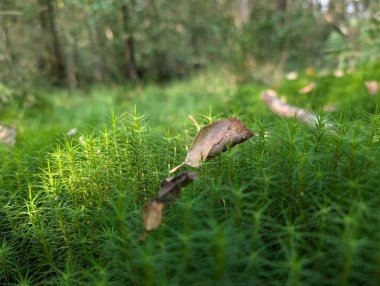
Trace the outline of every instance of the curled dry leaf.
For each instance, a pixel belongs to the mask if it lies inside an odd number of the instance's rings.
[[[366,87],[369,94],[371,95],[375,95],[379,91],[379,87],[376,81],[365,81],[365,83],[364,83]]]
[[[14,145],[16,142],[16,128],[11,127],[3,125],[0,125],[0,143],[10,146]]]
[[[197,175],[196,173],[187,171],[180,174],[174,177],[169,178],[165,178],[165,179],[161,181],[160,189],[158,194],[155,200],[160,202],[167,203],[175,200],[179,193],[181,187],[183,187],[192,182],[196,179]]]
[[[198,133],[188,151],[185,161],[181,164],[170,171],[171,174],[184,165],[187,165],[193,167],[199,167],[202,160],[207,160],[227,150],[227,145],[232,147],[247,140],[253,136],[253,134],[250,130],[246,128],[242,122],[235,118],[232,117],[227,119],[218,121],[203,127]]]
[[[315,83],[312,82],[310,83],[299,90],[298,92],[302,94],[306,94],[311,92],[315,87]]]
[[[160,225],[162,217],[162,211],[164,207],[164,204],[160,202],[154,201],[152,201],[145,205],[142,209],[142,215],[144,224],[146,231],[150,231],[156,229]]]
[[[157,196],[142,208],[142,216],[146,232],[156,229],[160,225],[162,217],[162,212],[165,204],[169,203],[175,200],[179,194],[181,188],[187,185],[195,180],[197,176],[196,173],[190,172],[184,172],[174,177],[166,178],[161,182],[160,189]]]

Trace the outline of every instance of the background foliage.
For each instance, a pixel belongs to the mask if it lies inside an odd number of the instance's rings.
[[[240,79],[262,79],[274,71],[311,65],[316,66],[350,66],[379,56],[379,2],[369,0],[361,1],[345,0],[340,1],[282,0],[273,1],[249,0],[226,1],[222,0],[194,1],[179,0],[175,2],[163,0],[46,0],[16,1],[4,0],[0,6],[0,79],[10,85],[34,81],[69,86],[73,88],[103,81],[132,82],[151,80],[165,80],[175,77],[186,77],[194,71],[218,64],[232,71]],[[256,71],[265,62],[266,70]]]

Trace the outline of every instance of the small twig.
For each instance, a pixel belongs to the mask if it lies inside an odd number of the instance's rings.
[[[192,115],[188,115],[189,120],[193,122],[192,123],[196,126],[198,132],[199,132],[201,128],[197,121],[196,120]]]
[[[16,16],[20,16],[24,14],[23,12],[17,11],[13,11],[9,10],[11,11],[0,11],[0,15],[7,15]]]
[[[318,116],[304,109],[297,107],[292,106],[284,102],[278,98],[276,92],[272,90],[267,90],[261,93],[261,98],[264,102],[269,108],[272,112],[282,117],[291,118],[293,117],[300,121],[301,121],[311,126],[315,126],[318,121]],[[325,121],[325,126],[332,129],[332,124]]]
[[[171,174],[175,172],[179,169],[185,165],[184,161],[183,163],[182,163],[179,165],[175,167],[169,171],[169,174]]]

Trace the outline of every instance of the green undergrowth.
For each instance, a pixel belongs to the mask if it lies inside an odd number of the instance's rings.
[[[20,169],[1,177],[2,205],[1,213],[2,241],[1,252],[2,278],[4,282],[39,284],[51,283],[59,285],[101,284],[166,285],[199,284],[242,284],[250,283],[326,285],[379,282],[380,253],[379,236],[380,219],[378,215],[378,177],[380,149],[379,118],[368,117],[368,124],[365,128],[358,122],[354,125],[337,122],[337,133],[332,133],[319,126],[313,131],[293,121],[278,120],[271,123],[247,120],[247,125],[258,133],[254,139],[205,164],[200,167],[198,180],[191,186],[184,189],[181,196],[165,213],[163,225],[144,240],[140,240],[143,230],[140,215],[140,207],[157,192],[160,180],[167,175],[168,170],[184,157],[183,139],[161,140],[138,115],[112,120],[108,126],[92,134],[84,134],[82,138],[68,140],[49,156],[47,167],[39,172]]]
[[[223,87],[220,80],[211,81],[200,78],[193,81],[160,88],[151,86],[139,91],[119,87],[111,88],[104,98],[105,89],[97,88],[89,96],[94,104],[87,107],[83,94],[73,95],[73,101],[66,102],[63,95],[50,100],[49,110],[28,110],[17,119],[21,129],[16,146],[12,149],[0,148],[0,284],[33,285],[359,285],[378,285],[380,281],[380,218],[379,214],[380,126],[378,99],[364,95],[349,94],[347,102],[365,96],[374,102],[368,109],[365,105],[353,111],[350,105],[327,116],[334,127],[327,129],[321,117],[314,129],[292,120],[281,119],[267,111],[259,98],[260,86]],[[162,226],[145,237],[140,213],[141,207],[158,192],[160,183],[171,168],[182,162],[197,130],[186,118],[191,113],[202,125],[235,114],[256,134],[252,139],[201,165],[195,182],[182,190],[176,201],[165,210]],[[63,134],[71,127],[78,127],[78,133],[70,138]],[[296,90],[292,83],[284,82],[281,92]],[[316,103],[316,111],[334,94],[330,88],[324,102]],[[289,96],[289,100],[305,107],[309,105]],[[53,118],[52,125],[42,120],[48,113]],[[208,97],[201,93],[210,84]],[[116,111],[108,113],[111,106]]]

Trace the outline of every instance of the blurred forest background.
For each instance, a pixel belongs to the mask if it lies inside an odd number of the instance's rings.
[[[380,57],[380,5],[378,0],[278,0],[274,1],[254,0],[179,0],[175,1],[159,0],[2,0],[0,4],[0,81],[2,88],[25,87],[46,84],[74,89],[101,82],[124,83],[141,83],[147,81],[166,81],[171,79],[188,77],[193,72],[216,66],[231,72],[240,81],[254,80],[265,81],[273,80],[272,74],[288,69],[305,68],[309,66],[339,69],[350,68]]]
[[[380,181],[380,0],[0,0],[0,285],[343,285],[380,285]],[[185,189],[172,205],[165,209],[160,227],[147,235],[141,211],[149,200],[154,198],[171,169],[182,162],[200,128],[230,116],[237,117],[255,134],[252,139],[191,170],[199,173],[199,178]]]

